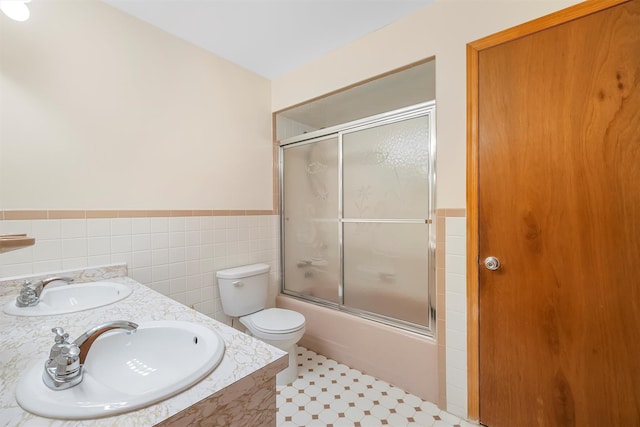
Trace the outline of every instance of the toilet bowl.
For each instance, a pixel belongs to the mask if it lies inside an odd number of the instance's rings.
[[[289,357],[289,367],[277,374],[276,379],[277,385],[286,385],[294,381],[297,377],[297,358],[296,343],[303,337],[305,330],[305,319],[303,315],[291,310],[276,308],[266,308],[268,289],[268,278],[269,266],[265,264],[255,264],[217,271],[217,275],[224,314],[237,319],[246,327],[248,334],[280,349],[287,352]]]
[[[303,315],[297,312],[291,310],[276,308],[270,308],[245,316],[239,318],[240,322],[246,327],[249,334],[288,353],[289,357],[289,367],[277,374],[276,379],[277,385],[286,385],[294,381],[297,377],[297,358],[296,343],[303,337],[305,330],[305,319]]]

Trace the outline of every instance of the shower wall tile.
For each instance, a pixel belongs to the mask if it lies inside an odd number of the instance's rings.
[[[6,273],[6,277],[19,276],[28,274],[32,274],[35,263],[22,263],[18,264],[11,264],[6,266],[2,271]]]
[[[168,218],[158,217],[153,217],[155,218],[151,218],[151,232],[154,233],[165,233],[169,231],[169,223]]]
[[[111,252],[120,254],[125,253],[130,253],[132,250],[132,237],[129,233],[129,235],[111,235]]]
[[[169,247],[169,232],[153,232],[151,235],[151,239],[152,249],[165,249]]]
[[[198,230],[190,230],[185,233],[185,246],[196,246],[200,245],[201,241],[201,232]],[[199,228],[199,223],[198,226]]]
[[[0,220],[0,233],[27,233],[37,238],[34,246],[3,254],[0,258],[0,277],[9,277],[27,274],[51,272],[79,267],[103,265],[115,262],[126,262],[131,277],[155,290],[218,320],[231,324],[222,311],[215,274],[217,270],[253,263],[265,263],[271,266],[269,295],[271,300],[268,305],[274,306],[280,279],[279,252],[279,217],[275,215],[239,215],[235,216],[184,216],[116,218]]]
[[[183,231],[174,231],[170,233],[169,234],[169,247],[172,248],[184,247],[185,245],[185,232]]]
[[[446,356],[446,409],[453,414],[463,417],[467,417],[467,361],[466,274],[466,217],[448,217],[445,222],[445,270],[446,290],[445,294]]]
[[[87,225],[85,220],[79,219],[70,219],[66,220],[62,220],[61,225],[62,227],[61,232],[62,238],[68,239],[86,237],[87,233]]]
[[[436,265],[436,294],[437,298],[436,307],[436,337],[438,348],[438,407],[445,410],[447,406],[446,387],[446,304],[445,300],[446,282],[445,257],[446,233],[446,209],[436,209],[436,245],[435,249]]]
[[[134,268],[129,271],[130,276],[135,280],[143,284],[148,285],[152,283],[152,279],[151,268],[146,267],[144,268]]]
[[[88,266],[94,266],[105,265],[110,263],[110,255],[103,255],[91,256],[91,254],[88,258]],[[10,274],[6,274],[7,277]]]
[[[445,257],[445,261],[446,269],[448,274],[456,274],[465,275],[466,265],[466,256],[453,253],[449,251],[449,245],[447,242],[447,248]]]
[[[447,273],[446,276],[447,290],[450,292],[466,295],[466,276],[462,274],[452,273]]]
[[[134,252],[147,251],[151,250],[151,234],[132,234],[132,249]]]
[[[451,290],[447,292],[446,296],[447,316],[448,326],[453,329],[453,323],[450,323],[453,318],[455,314],[464,314],[466,310],[466,297],[465,293],[461,293],[457,292]],[[459,327],[463,327],[465,325],[459,325]]]
[[[461,237],[466,237],[466,217],[446,217],[446,234],[447,240],[454,236]]]
[[[107,236],[103,237],[88,237],[88,255],[92,256],[101,255],[107,255],[111,253],[111,242],[110,237]]]
[[[87,238],[86,238],[66,239],[62,239],[62,254],[63,258],[67,259],[71,258],[88,257],[87,244]]]
[[[1,255],[6,259],[8,264],[24,264],[33,262],[34,258],[34,247],[29,247],[20,250],[8,252]]]
[[[60,239],[52,240],[40,240],[40,241],[36,238],[37,245],[34,245],[33,250],[33,261],[37,262],[62,258],[62,242]]]
[[[453,255],[460,256],[464,257],[466,253],[466,240],[464,236],[450,235],[447,241],[447,253]]]
[[[36,262],[33,263],[32,270],[34,272],[52,272],[59,271],[63,268],[62,265],[62,259],[57,259],[53,260]]]
[[[466,348],[466,313],[462,309],[462,307],[454,307],[447,310],[447,329],[453,331],[458,332],[463,334],[461,336],[462,340],[454,345],[454,341],[449,340],[449,338],[454,339],[448,335],[447,337],[450,345],[454,347],[461,348]],[[449,301],[448,306],[452,306],[455,304]],[[457,367],[462,368],[462,365]]]
[[[183,246],[179,247],[172,247],[169,251],[169,262],[172,263],[184,262],[186,259],[186,253],[185,248],[186,247]]]
[[[130,236],[132,233],[132,218],[116,218],[111,220],[111,236]]]
[[[87,261],[87,257],[80,257],[78,258],[71,258],[63,259],[62,262],[62,269],[66,270],[70,269],[85,268],[88,266]]]
[[[214,228],[214,221],[215,217],[211,216],[207,217],[202,217],[200,220],[200,230],[210,230]]]
[[[174,232],[185,231],[185,217],[171,217],[169,221],[169,228],[171,232]]]
[[[152,263],[152,253],[149,251],[144,251],[140,252],[133,252],[133,260],[131,268],[135,269],[151,267]]]
[[[187,217],[185,221],[185,231],[199,231],[200,229],[200,224],[201,222],[200,217]]]
[[[105,237],[111,235],[111,224],[109,219],[90,219],[86,221],[87,223],[87,236],[92,237]]]
[[[132,265],[133,261],[133,258],[132,253],[128,252],[123,252],[121,253],[112,253],[110,257],[110,263],[124,263],[128,265]]]
[[[151,252],[152,254],[152,265],[156,266],[157,265],[165,265],[169,263],[169,253],[168,249],[156,249]]]
[[[33,232],[31,224],[32,220],[30,223],[26,224],[29,221],[2,220],[4,221],[0,221],[0,234],[25,233],[29,235],[33,235]],[[29,227],[27,228],[23,228],[21,227]]]
[[[133,235],[143,234],[148,235],[151,231],[151,218],[131,218],[132,233]]]
[[[44,240],[49,239],[59,239],[61,236],[61,221],[57,220],[32,220],[32,236],[36,238],[36,240],[40,239]],[[25,220],[26,221],[12,221],[15,228],[16,227],[15,231],[19,231],[20,227],[19,223],[26,222],[30,222]]]

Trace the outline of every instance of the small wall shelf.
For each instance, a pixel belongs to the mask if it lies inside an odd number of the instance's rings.
[[[9,234],[7,235],[0,235],[0,253],[3,253],[31,246],[35,244],[35,238],[29,237],[25,234]]]

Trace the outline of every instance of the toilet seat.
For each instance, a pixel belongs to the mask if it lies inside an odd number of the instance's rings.
[[[258,332],[271,335],[288,334],[294,333],[299,331],[305,327],[305,319],[303,315],[292,310],[276,308],[269,308],[240,318],[241,322],[253,332]]]

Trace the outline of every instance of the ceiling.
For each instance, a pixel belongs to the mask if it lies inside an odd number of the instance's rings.
[[[434,1],[430,0],[101,0],[108,4],[269,79],[274,79],[310,61],[404,17]]]

